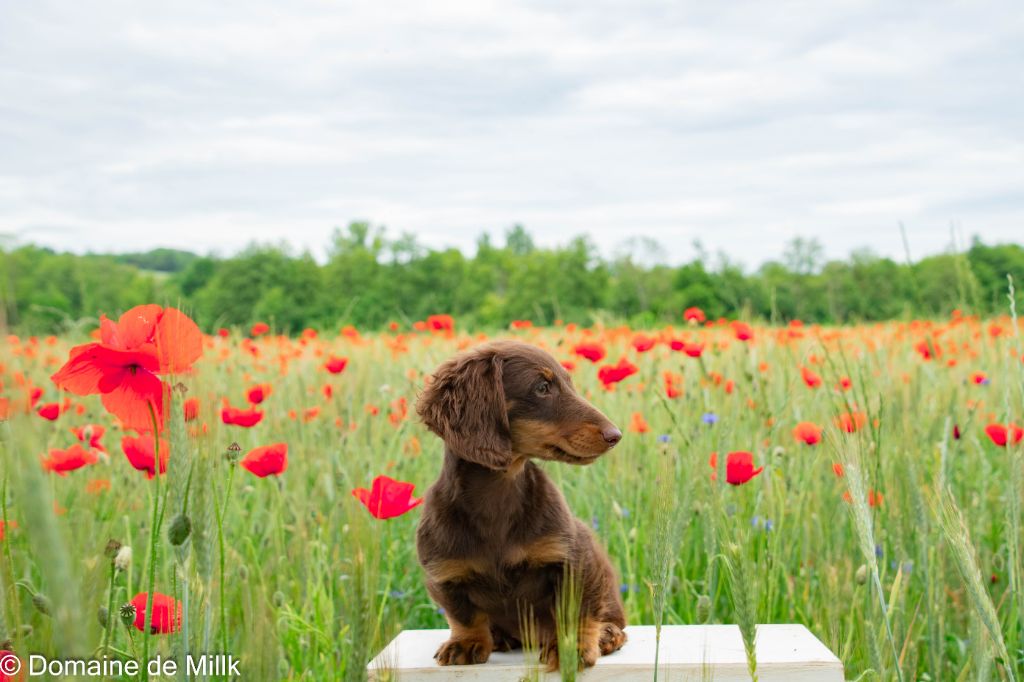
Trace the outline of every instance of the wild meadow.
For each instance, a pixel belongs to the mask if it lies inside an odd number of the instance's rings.
[[[226,652],[238,657],[243,680],[363,680],[367,661],[401,629],[447,627],[425,591],[414,548],[418,500],[440,470],[443,444],[416,421],[413,405],[431,370],[452,354],[488,338],[515,337],[546,348],[569,368],[579,390],[623,429],[624,441],[592,467],[542,464],[611,554],[631,623],[738,623],[749,638],[754,623],[803,623],[843,660],[849,680],[1018,680],[1024,675],[1024,593],[1021,582],[1024,392],[1023,326],[1011,315],[982,319],[952,311],[946,318],[830,327],[705,320],[701,310],[679,311],[677,324],[656,328],[516,322],[507,330],[479,332],[444,314],[372,334],[350,327],[284,336],[267,325],[200,332],[186,315],[150,306],[61,337],[9,337],[0,343],[0,503],[0,648],[22,657],[135,660]]]

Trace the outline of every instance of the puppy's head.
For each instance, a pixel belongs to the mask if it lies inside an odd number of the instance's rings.
[[[577,393],[567,371],[549,354],[534,346],[512,340],[485,344],[463,353],[443,363],[434,374],[433,380],[420,396],[416,409],[426,426],[443,439],[451,452],[459,457],[496,470],[505,470],[524,456],[588,465],[616,444],[622,437],[621,431],[606,417]]]

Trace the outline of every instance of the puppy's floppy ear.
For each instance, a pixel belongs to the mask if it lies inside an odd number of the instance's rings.
[[[512,458],[510,432],[502,376],[502,359],[498,353],[469,352],[444,362],[433,375],[433,380],[419,396],[416,406],[417,413],[428,428],[443,439],[449,450],[459,457],[495,470],[502,470],[508,468]]]

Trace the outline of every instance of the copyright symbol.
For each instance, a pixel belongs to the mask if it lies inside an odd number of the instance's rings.
[[[15,654],[8,653],[0,657],[0,673],[12,677],[16,675],[20,672],[22,666],[22,662]]]

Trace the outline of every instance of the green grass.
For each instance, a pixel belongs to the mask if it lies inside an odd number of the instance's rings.
[[[709,336],[702,364],[661,344],[641,355],[629,348],[629,330],[600,331],[612,362],[627,354],[641,370],[611,391],[601,389],[593,364],[576,357],[578,388],[627,432],[622,444],[587,469],[544,463],[577,516],[592,524],[620,573],[630,623],[804,623],[843,660],[849,679],[1020,679],[1022,674],[1021,514],[1022,448],[996,448],[983,433],[987,422],[1021,421],[1024,373],[1015,336],[990,337],[985,322],[897,324],[812,331],[791,340],[785,330],[758,328],[754,346],[733,341],[727,330],[673,332]],[[60,477],[40,470],[39,454],[74,442],[68,427],[90,422],[112,426],[96,397],[81,399],[86,414],[67,413],[55,422],[15,413],[2,427],[3,518],[17,523],[0,546],[0,637],[22,653],[91,656],[105,643],[98,611],[112,602],[110,644],[115,655],[140,656],[147,645],[143,633],[120,624],[118,608],[147,587],[151,557],[155,590],[189,600],[183,632],[150,637],[150,655],[227,651],[241,658],[244,679],[363,679],[366,662],[400,629],[447,627],[426,594],[413,547],[419,509],[387,522],[372,518],[349,492],[382,474],[415,483],[420,496],[440,471],[442,444],[409,416],[392,424],[389,403],[404,396],[411,407],[423,377],[470,337],[407,336],[408,351],[393,354],[390,335],[310,341],[259,339],[259,359],[240,349],[238,338],[213,341],[194,375],[179,379],[203,403],[199,421],[171,435],[170,471],[158,484],[128,466],[115,428],[103,438],[110,458]],[[15,371],[48,389],[43,401],[59,398],[47,379],[81,338],[68,338],[28,355],[3,346],[5,395],[16,395]],[[289,468],[280,478],[259,479],[231,464],[225,454],[235,441],[243,454],[259,444],[289,443]],[[225,426],[218,417],[222,397],[241,406],[246,388],[259,381],[273,384],[263,422],[251,429]],[[740,487],[725,484],[725,452],[748,449],[764,472]],[[522,334],[568,360],[581,332],[547,328]],[[812,447],[794,442],[791,428],[804,419],[827,426],[823,442]],[[113,573],[104,549],[111,538],[133,549],[129,570]],[[836,430],[832,418],[856,405],[869,420],[855,435]],[[170,545],[166,526],[183,512],[192,530],[183,546]],[[685,395],[665,400],[661,374],[665,369],[684,375]],[[941,358],[924,362],[912,347],[927,334],[946,350]],[[333,378],[321,369],[326,351],[350,357],[347,371]],[[882,506],[842,500],[849,487],[882,492]],[[799,376],[813,354],[824,385],[812,391]],[[627,430],[636,411],[650,424],[647,434]],[[732,393],[706,377],[705,371],[736,382]],[[153,532],[153,503],[164,503],[161,528]],[[109,491],[87,492],[88,482],[109,479]],[[988,386],[969,381],[976,369],[989,373]],[[841,374],[853,379],[851,392],[834,388]],[[51,603],[49,616],[35,607],[34,594]],[[833,474],[834,461],[847,464],[846,478]],[[307,423],[301,415],[314,405],[322,411]],[[717,481],[707,460],[718,451]],[[326,382],[336,389],[328,401],[320,390]]]

